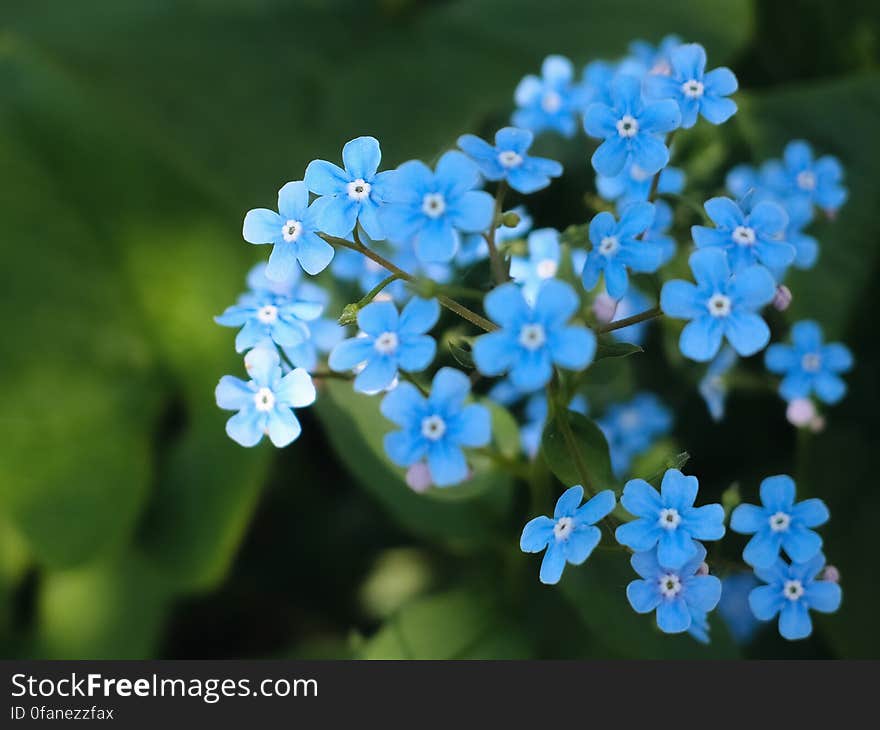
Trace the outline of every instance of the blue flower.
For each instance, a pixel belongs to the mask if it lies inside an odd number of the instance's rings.
[[[577,109],[583,113],[592,103],[602,103],[609,106],[613,104],[611,94],[612,84],[618,72],[618,65],[601,60],[595,60],[586,65],[583,70],[581,82],[577,85],[574,96]]]
[[[607,410],[605,416],[597,421],[608,443],[614,475],[620,477],[627,471],[633,458],[649,449],[656,439],[668,432],[672,425],[672,414],[653,393],[637,393],[628,403],[611,405]]]
[[[768,621],[779,615],[778,627],[781,635],[788,640],[804,639],[812,633],[812,623],[809,613],[810,609],[829,614],[839,609],[843,594],[838,584],[827,580],[816,580],[816,576],[821,572],[825,564],[825,556],[821,552],[807,562],[787,564],[780,559],[767,568],[756,568],[755,573],[766,584],[754,588],[749,595],[749,605],[756,618],[762,621]]]
[[[398,368],[408,372],[422,371],[433,361],[436,351],[436,341],[426,333],[436,324],[439,317],[439,305],[435,299],[428,300],[415,297],[410,301],[399,315],[396,306],[390,301],[371,302],[360,310],[357,319],[362,334],[339,343],[330,354],[328,366],[335,371],[344,371],[363,367],[355,378],[354,389],[359,392],[374,393],[388,388],[398,375]]]
[[[747,213],[730,198],[716,197],[707,201],[704,206],[706,212],[717,226],[713,228],[695,225],[690,229],[697,248],[717,247],[727,252],[733,273],[737,273],[758,262],[773,270],[779,270],[791,264],[794,260],[796,252],[793,246],[781,239],[788,224],[788,216],[781,206],[769,201],[760,201]]]
[[[661,292],[661,309],[667,316],[691,320],[680,334],[679,347],[686,357],[703,362],[711,360],[718,352],[725,337],[739,355],[748,356],[756,353],[769,343],[770,333],[767,323],[756,312],[772,300],[777,286],[766,267],[758,265],[747,267],[731,278],[727,258],[723,252],[715,247],[694,252],[690,257],[689,262],[697,284],[677,279],[665,283]]]
[[[663,37],[657,46],[643,40],[635,40],[628,45],[629,57],[624,62],[634,69],[638,68],[642,75],[653,74],[668,74],[671,70],[671,54],[682,44],[679,36],[671,34]]]
[[[722,579],[722,595],[718,607],[718,612],[735,642],[742,644],[747,643],[753,636],[759,625],[749,606],[748,596],[752,589],[760,584],[752,572],[734,572]]]
[[[458,146],[475,161],[484,177],[491,181],[506,180],[512,189],[524,194],[532,193],[549,185],[550,178],[559,177],[564,169],[559,162],[544,158],[528,156],[526,153],[533,141],[534,136],[529,130],[506,127],[496,133],[494,146],[473,135],[464,135],[458,138]]]
[[[764,175],[765,184],[782,197],[800,198],[818,206],[832,215],[846,200],[848,196],[846,188],[842,186],[843,170],[837,157],[826,155],[814,161],[811,146],[803,140],[796,140],[789,143],[784,150],[782,161],[772,161],[765,166]]]
[[[706,555],[706,549],[698,543],[694,543],[693,557],[677,569],[662,565],[658,558],[656,549],[635,553],[630,560],[633,569],[641,576],[641,580],[634,580],[627,585],[626,594],[631,606],[637,613],[645,614],[656,610],[657,625],[664,633],[683,633],[691,628],[695,616],[699,620],[716,607],[721,597],[721,581],[715,576],[698,573]]]
[[[491,436],[490,412],[483,405],[463,405],[470,392],[470,382],[466,374],[446,366],[440,369],[434,377],[430,395],[426,399],[413,384],[403,382],[385,396],[380,406],[382,414],[403,429],[386,434],[384,441],[385,451],[393,462],[400,466],[408,467],[426,457],[432,481],[439,488],[459,483],[467,477],[468,469],[462,447],[481,447],[487,445]]]
[[[678,106],[672,99],[646,104],[642,100],[641,83],[638,78],[621,74],[612,84],[612,106],[596,102],[587,108],[584,119],[584,126],[587,134],[604,140],[592,156],[593,167],[601,176],[614,177],[630,165],[636,165],[646,173],[652,175],[660,171],[669,161],[669,152],[665,144],[657,135],[668,132],[678,127],[681,119]]]
[[[295,369],[283,376],[279,356],[274,349],[257,348],[250,351],[245,357],[245,367],[251,379],[247,382],[232,376],[223,376],[218,383],[215,393],[217,405],[222,409],[239,411],[226,422],[226,433],[235,441],[243,446],[253,447],[267,434],[274,446],[283,447],[295,440],[301,434],[301,427],[292,409],[311,405],[315,400],[316,392],[309,374],[304,369]]]
[[[614,322],[646,311],[654,304],[649,298],[637,290],[630,288],[627,293],[617,304],[614,316],[611,321]],[[611,336],[618,341],[631,343],[639,345],[644,341],[647,329],[650,324],[649,320],[611,331]]]
[[[521,286],[525,297],[530,303],[534,302],[538,291],[545,281],[555,277],[560,264],[560,255],[559,232],[549,227],[532,231],[527,237],[528,251],[528,257],[514,256],[510,258],[510,277]]]
[[[848,347],[840,343],[824,344],[822,330],[816,321],[804,320],[793,325],[791,332],[792,345],[774,344],[769,347],[765,356],[766,367],[773,373],[785,374],[778,391],[786,401],[809,397],[813,392],[823,402],[830,404],[838,403],[846,393],[847,385],[838,375],[852,369],[853,359]]]
[[[517,85],[514,96],[517,109],[512,116],[512,121],[515,126],[532,131],[537,134],[547,130],[556,131],[567,137],[573,136],[576,129],[576,108],[577,96],[573,84],[574,71],[571,63],[567,58],[557,55],[550,55],[542,62],[542,76],[526,75]]]
[[[540,448],[541,440],[549,409],[547,397],[544,393],[540,392],[532,395],[527,402],[525,408],[525,421],[520,429],[520,441],[522,449],[530,459],[534,459]],[[588,403],[583,395],[578,394],[573,397],[569,404],[568,410],[584,415],[588,414]]]
[[[803,230],[812,220],[813,215],[812,206],[804,200],[795,198],[790,198],[783,203],[789,219],[789,223],[784,235],[784,239],[795,248],[795,257],[791,265],[799,269],[808,269],[814,266],[818,257],[819,249],[818,241],[813,237],[807,234]]]
[[[732,347],[728,346],[721,349],[717,356],[712,360],[698,386],[699,393],[703,398],[713,420],[717,422],[722,420],[725,412],[725,403],[728,389],[724,376],[734,366],[738,358]]]
[[[601,491],[581,506],[584,493],[583,486],[575,485],[564,492],[557,501],[553,518],[539,516],[529,521],[524,527],[520,541],[520,547],[523,552],[536,553],[546,549],[538,577],[543,584],[555,584],[559,582],[566,564],[582,565],[601,540],[601,530],[594,525],[612,512],[616,502],[613,490]]]
[[[324,355],[330,352],[345,336],[346,332],[344,327],[340,326],[336,320],[328,318],[320,318],[309,323],[310,336],[308,340],[296,345],[281,348],[285,355],[290,361],[294,368],[302,368],[311,373],[315,371],[319,363],[319,355]]]
[[[301,344],[310,338],[310,330],[307,322],[317,319],[323,311],[324,305],[317,302],[301,301],[263,291],[246,294],[240,297],[238,303],[227,308],[222,315],[215,317],[215,322],[223,326],[241,327],[235,341],[236,352],[243,352],[267,341],[283,346],[292,346]]]
[[[737,78],[729,68],[721,67],[705,73],[706,55],[704,48],[698,44],[684,44],[672,50],[669,57],[672,72],[668,75],[655,74],[646,78],[646,90],[648,97],[664,99],[676,99],[681,111],[681,127],[692,128],[700,115],[712,124],[721,124],[730,118],[737,110],[737,104],[726,97],[738,90]]]
[[[696,477],[683,475],[677,468],[665,471],[659,492],[643,479],[633,479],[626,483],[621,499],[622,506],[637,519],[619,526],[614,534],[618,542],[637,552],[647,551],[657,546],[659,561],[665,566],[678,569],[695,556],[698,544],[694,540],[718,540],[725,534],[724,511],[720,503],[694,507],[699,485]]]
[[[487,241],[482,234],[468,234],[462,237],[461,243],[454,262],[460,267],[465,267],[488,258],[489,252]],[[501,225],[496,228],[495,235],[495,243],[498,244],[523,237],[531,229],[533,221],[524,206],[516,206],[511,212],[516,213],[519,219],[517,225],[512,227]]]
[[[761,505],[743,504],[736,507],[731,516],[731,529],[737,533],[753,535],[742,552],[745,562],[757,568],[768,568],[778,560],[782,548],[793,562],[803,563],[810,560],[819,553],[822,547],[822,538],[811,529],[826,523],[830,516],[828,509],[822,500],[813,498],[795,504],[795,483],[788,475],[778,475],[765,478],[760,485]]]
[[[615,201],[622,207],[632,202],[647,201],[649,197],[654,175],[647,173],[636,165],[631,165],[614,177],[596,176],[596,184],[599,195],[606,200]],[[683,192],[685,181],[685,174],[680,168],[672,167],[665,167],[660,173],[657,190],[661,194],[677,194]]]
[[[664,265],[674,257],[677,248],[675,238],[668,233],[673,223],[674,215],[671,207],[665,201],[659,200],[654,203],[655,213],[653,222],[641,237],[641,241],[656,245],[660,250],[660,266]]]
[[[597,285],[600,272],[604,272],[605,283],[608,294],[617,300],[625,295],[629,285],[627,269],[640,273],[652,273],[660,267],[662,251],[660,246],[642,241],[638,237],[653,223],[656,209],[652,203],[641,202],[630,205],[623,212],[618,223],[610,212],[600,212],[591,221],[589,231],[592,248],[588,254],[582,275],[584,289],[591,290]]]
[[[473,357],[479,373],[492,376],[510,372],[510,377],[515,386],[526,393],[547,385],[552,375],[554,365],[572,370],[582,370],[592,361],[596,346],[595,335],[585,327],[567,324],[579,307],[579,299],[572,286],[557,280],[547,280],[538,292],[533,308],[529,305],[519,287],[513,283],[503,284],[486,295],[484,302],[485,311],[492,320],[500,325],[500,329],[478,337],[473,343]]]
[[[492,223],[494,200],[486,191],[473,190],[480,182],[480,173],[474,162],[459,151],[449,151],[441,157],[433,173],[422,161],[414,160],[404,163],[397,169],[386,187],[387,204],[380,209],[380,219],[390,240],[402,244],[414,242],[416,255],[424,262],[446,262],[452,259],[459,245],[460,234],[486,231]]]
[[[296,262],[309,274],[317,274],[327,267],[334,255],[334,248],[316,234],[320,227],[317,221],[317,212],[314,206],[309,206],[309,193],[304,181],[286,183],[278,192],[278,213],[267,209],[252,209],[246,214],[243,226],[243,238],[251,244],[274,244],[265,273],[270,279],[284,280],[289,278]]]
[[[385,236],[377,214],[379,207],[384,201],[385,190],[392,172],[376,173],[382,157],[379,143],[374,137],[362,136],[345,143],[342,153],[345,170],[325,160],[315,160],[308,164],[304,177],[305,186],[313,193],[320,197],[312,204],[316,211],[318,225],[322,231],[337,237],[348,237],[358,223],[372,240],[383,240]]]

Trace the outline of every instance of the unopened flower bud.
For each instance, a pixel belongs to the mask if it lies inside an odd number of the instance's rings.
[[[610,323],[614,318],[618,305],[618,301],[614,299],[605,293],[600,293],[593,302],[592,310],[598,321],[603,324]]]
[[[775,309],[779,311],[785,311],[791,304],[793,297],[789,288],[784,285],[779,285],[776,290],[772,303]]]
[[[702,562],[697,569],[695,575],[702,576],[709,575],[709,567],[706,562]]]
[[[822,575],[822,579],[828,581],[835,583],[840,583],[840,573],[837,567],[833,565],[827,565],[824,570]]]
[[[815,406],[810,398],[800,398],[790,401],[786,410],[786,419],[793,425],[797,427],[804,427],[811,426],[812,421],[817,417]]]
[[[344,326],[354,324],[357,322],[357,316],[360,308],[357,303],[351,303],[344,306],[341,314],[338,319],[338,323]]]
[[[507,211],[503,213],[501,220],[501,225],[510,228],[514,228],[519,224],[521,219],[518,213],[514,211]]]
[[[808,425],[811,432],[814,433],[819,433],[825,430],[826,425],[826,421],[824,417],[818,414],[811,419]]]
[[[414,491],[418,493],[423,493],[429,489],[432,485],[432,481],[430,471],[426,462],[420,461],[410,466],[406,473],[405,480],[408,486]]]

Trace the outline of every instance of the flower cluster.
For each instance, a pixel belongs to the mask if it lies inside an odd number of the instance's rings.
[[[728,196],[693,198],[684,166],[672,167],[673,139],[696,125],[721,125],[736,112],[737,79],[727,67],[708,68],[704,47],[669,36],[656,46],[636,41],[624,58],[587,64],[579,77],[569,59],[551,55],[516,87],[511,123],[487,138],[465,133],[430,166],[416,159],[382,171],[382,151],[377,139],[363,135],[344,144],[338,163],[316,159],[279,191],[277,210],[253,209],[244,216],[243,236],[248,243],[273,245],[268,260],[248,275],[249,290],[215,320],[236,329],[235,350],[244,354],[248,381],[225,375],[215,390],[219,407],[237,412],[227,422],[228,435],[243,446],[255,446],[265,434],[276,447],[294,442],[302,430],[293,410],[311,405],[327,379],[347,380],[362,397],[379,396],[385,458],[405,471],[405,483],[418,493],[461,484],[488,469],[507,469],[516,480],[533,479],[546,490],[548,467],[566,486],[551,517],[536,517],[525,524],[519,545],[524,552],[544,552],[538,578],[547,585],[560,582],[566,564],[583,565],[601,540],[600,522],[615,533],[614,551],[627,552],[638,577],[625,590],[635,612],[653,613],[662,632],[687,633],[708,642],[708,615],[722,600],[722,580],[709,573],[705,543],[726,534],[721,504],[696,506],[698,479],[664,467],[659,491],[643,478],[622,479],[648,470],[642,463],[671,440],[673,413],[656,395],[593,376],[598,361],[631,355],[653,345],[652,321],[662,315],[686,321],[677,337],[681,356],[708,365],[698,386],[715,420],[721,420],[738,361],[766,349],[773,335],[767,305],[784,311],[794,295],[784,283],[788,270],[814,265],[819,245],[805,230],[817,209],[833,216],[846,199],[841,166],[832,156],[815,159],[807,143],[792,142],[780,161],[734,168],[727,177]],[[840,592],[816,577],[823,566],[820,538],[811,530],[829,517],[818,499],[794,504],[794,484],[775,476],[762,484],[763,507],[740,505],[732,516],[731,529],[753,535],[743,557],[765,583],[748,594],[754,616],[764,621],[779,613],[782,636],[798,639],[811,631],[807,609],[835,610]],[[816,425],[816,402],[835,404],[847,390],[839,375],[852,367],[852,356],[842,344],[823,344],[820,325],[805,319],[791,329],[791,345],[775,343],[766,350],[766,368],[783,376],[779,388],[793,422]],[[551,132],[572,138],[580,128],[590,141],[580,164],[591,166],[597,192],[584,197],[592,209],[570,227],[529,214],[524,198],[549,187],[564,173],[561,163],[541,155],[541,134]],[[670,262],[682,271],[687,260],[694,280],[670,279],[663,270]],[[496,420],[517,428],[502,450]],[[339,320],[325,317],[332,305]]]

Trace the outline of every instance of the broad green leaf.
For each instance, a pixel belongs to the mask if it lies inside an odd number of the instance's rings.
[[[590,418],[566,409],[564,413],[571,436],[571,442],[567,436],[566,429],[559,424],[556,417],[551,413],[547,420],[542,437],[542,448],[545,460],[553,473],[566,487],[584,483],[577,461],[583,465],[589,478],[589,483],[583,485],[589,494],[615,487],[616,481],[612,472],[607,442],[599,427]]]
[[[617,358],[626,357],[634,354],[643,353],[644,349],[638,345],[622,342],[618,342],[610,338],[600,338],[598,342],[595,357],[595,361],[611,358]]]

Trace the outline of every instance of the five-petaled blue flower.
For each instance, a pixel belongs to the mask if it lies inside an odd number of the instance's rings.
[[[399,166],[386,186],[387,204],[380,208],[380,218],[388,238],[397,243],[414,243],[416,255],[424,262],[446,262],[453,258],[458,247],[461,233],[472,233],[486,231],[491,226],[494,209],[494,199],[486,191],[473,190],[480,182],[480,173],[475,163],[460,151],[449,151],[442,156],[433,172],[422,161],[412,160]]]
[[[822,500],[814,498],[795,503],[795,483],[788,475],[779,475],[765,478],[760,485],[761,506],[749,504],[741,504],[732,512],[730,526],[735,532],[753,535],[742,552],[745,562],[757,568],[769,568],[780,557],[779,553],[782,548],[793,562],[802,563],[812,559],[822,548],[822,538],[811,529],[825,523],[830,517],[828,509]]]
[[[615,496],[612,490],[601,491],[581,506],[584,493],[583,486],[575,485],[564,492],[557,501],[553,518],[539,516],[529,521],[524,527],[519,545],[523,552],[536,553],[546,549],[539,573],[540,581],[545,584],[555,584],[559,582],[566,564],[579,565],[585,562],[600,541],[601,531],[595,524],[612,512],[615,505]]]
[[[847,199],[847,190],[842,184],[843,170],[839,161],[835,156],[825,155],[814,161],[812,149],[809,144],[801,139],[788,143],[783,153],[783,160],[767,162],[762,171],[762,178],[769,188],[782,197],[801,198],[817,205],[829,214],[833,214]]]
[[[345,169],[325,160],[314,160],[308,165],[304,177],[304,182],[309,190],[320,197],[312,205],[316,212],[319,229],[336,237],[347,237],[359,222],[369,238],[381,241],[385,236],[377,214],[380,206],[384,201],[385,190],[393,171],[377,173],[381,158],[379,142],[373,137],[363,136],[352,140],[344,145],[342,155]]]
[[[727,97],[737,91],[738,85],[736,77],[729,68],[721,67],[705,73],[706,53],[701,45],[693,43],[681,45],[671,51],[669,55],[671,70],[670,75],[653,74],[646,77],[646,93],[651,98],[674,99],[678,102],[681,112],[681,127],[686,128],[694,127],[699,114],[712,124],[721,124],[730,118],[737,110],[737,104]]]
[[[236,352],[243,352],[267,341],[285,347],[290,347],[302,344],[310,338],[310,329],[306,323],[317,319],[323,312],[324,304],[313,301],[302,301],[264,291],[246,293],[240,297],[237,304],[229,307],[220,315],[215,317],[215,321],[222,326],[241,327],[235,339]]]
[[[653,393],[643,392],[637,394],[629,402],[610,406],[603,417],[597,421],[608,443],[612,466],[615,475],[619,477],[626,473],[634,457],[648,450],[656,439],[669,431],[672,425],[672,413]]]
[[[629,284],[628,269],[638,273],[650,273],[656,271],[661,264],[662,250],[660,246],[653,243],[642,241],[638,238],[652,224],[655,214],[654,204],[639,201],[630,205],[624,210],[618,223],[610,212],[602,211],[590,221],[589,236],[593,247],[588,254],[582,275],[584,289],[591,290],[597,285],[600,272],[604,272],[606,290],[612,298],[619,299],[626,294]]]
[[[698,621],[717,606],[721,596],[721,581],[716,577],[698,572],[705,559],[706,550],[700,543],[694,543],[693,557],[678,568],[672,568],[659,561],[656,549],[633,554],[629,562],[642,579],[628,583],[626,594],[631,606],[637,613],[646,614],[656,610],[657,625],[664,633],[681,633],[689,630],[696,617]]]
[[[548,130],[556,131],[567,137],[573,136],[577,125],[575,116],[577,96],[573,83],[574,69],[569,59],[558,55],[550,55],[543,60],[541,77],[528,74],[518,84],[513,97],[518,108],[513,114],[512,119],[514,126],[530,130],[536,134]]]
[[[435,325],[439,317],[439,305],[435,299],[429,300],[413,297],[399,315],[395,305],[389,301],[372,302],[359,310],[357,320],[362,334],[340,342],[331,352],[328,364],[332,370],[343,371],[363,367],[355,378],[354,389],[359,392],[374,393],[388,388],[397,376],[399,368],[410,373],[425,369],[432,361],[436,352],[436,342],[427,332]]]
[[[823,402],[833,404],[839,402],[847,391],[846,383],[838,376],[852,369],[853,360],[850,350],[841,343],[824,344],[822,330],[816,321],[804,320],[793,325],[791,332],[792,345],[774,344],[769,347],[765,356],[766,367],[772,372],[785,375],[779,387],[780,395],[787,401],[809,397],[813,392]]]
[[[596,176],[596,184],[599,195],[606,200],[616,201],[621,208],[629,203],[648,200],[654,176],[647,173],[635,164],[614,177]],[[684,189],[685,181],[685,173],[679,168],[669,166],[663,169],[660,173],[657,189],[657,194],[678,194]]]
[[[738,273],[748,266],[759,263],[774,271],[782,270],[795,260],[796,249],[782,238],[788,224],[788,217],[785,210],[778,204],[768,201],[759,202],[747,213],[730,198],[716,197],[707,201],[704,206],[706,212],[717,226],[713,228],[696,225],[690,229],[697,248],[717,247],[727,252],[732,271]]]
[[[549,185],[552,178],[561,176],[563,168],[559,162],[544,158],[528,156],[526,153],[535,138],[531,131],[510,127],[505,127],[496,133],[494,146],[476,136],[470,134],[459,137],[458,146],[476,162],[482,174],[487,180],[494,181],[506,180],[512,189],[524,194],[532,193]]]
[[[455,369],[445,367],[440,369],[434,377],[430,394],[426,399],[413,384],[404,382],[386,395],[381,404],[381,413],[403,429],[386,434],[383,445],[391,461],[406,468],[426,457],[432,482],[440,488],[461,482],[467,477],[468,469],[462,447],[481,447],[487,445],[491,436],[490,414],[487,408],[476,404],[464,405],[470,391],[470,381],[466,375]]]
[[[699,382],[698,389],[705,402],[713,421],[719,422],[724,418],[725,406],[728,389],[725,376],[738,360],[738,356],[731,346],[727,346],[722,349],[709,365],[704,376]]]
[[[478,337],[473,344],[473,356],[477,369],[484,375],[497,376],[509,371],[513,384],[523,392],[530,392],[548,384],[555,365],[572,370],[582,370],[592,361],[596,346],[596,337],[587,327],[567,324],[579,307],[579,298],[571,286],[561,281],[552,279],[545,282],[538,292],[534,306],[529,305],[520,287],[513,283],[501,285],[486,295],[484,302],[486,312],[491,319],[500,325],[500,329]]]
[[[278,212],[265,209],[253,209],[246,214],[243,226],[243,238],[251,244],[274,244],[266,270],[266,275],[271,279],[284,280],[289,278],[296,262],[309,274],[317,274],[327,267],[334,255],[334,248],[316,234],[320,227],[317,221],[317,209],[309,204],[309,193],[304,181],[286,183],[278,192]]]
[[[688,259],[697,284],[681,280],[673,280],[664,284],[661,293],[661,309],[667,316],[691,320],[682,331],[679,342],[680,350],[686,357],[703,362],[711,360],[718,352],[725,337],[737,353],[743,356],[755,354],[769,342],[770,332],[767,323],[755,312],[772,301],[776,288],[773,277],[765,267],[758,265],[750,266],[731,277],[726,255],[719,248],[709,248],[694,252]]]
[[[810,609],[829,614],[839,609],[842,598],[840,586],[836,582],[815,579],[825,565],[825,556],[820,552],[807,562],[787,564],[780,558],[767,568],[755,568],[755,574],[766,584],[754,588],[749,595],[749,605],[756,618],[762,621],[768,621],[779,615],[778,628],[784,639],[795,640],[805,638],[812,633],[812,623],[809,613]]]
[[[685,476],[677,468],[665,471],[659,492],[643,479],[632,479],[625,485],[621,500],[623,507],[638,519],[619,526],[614,534],[618,542],[637,552],[647,551],[657,546],[659,560],[664,566],[679,569],[697,554],[697,540],[718,540],[724,535],[724,511],[720,503],[694,507],[699,485],[696,476]]]
[[[251,379],[247,382],[233,376],[222,376],[215,391],[217,405],[222,409],[239,411],[226,422],[226,433],[235,441],[243,446],[250,447],[256,445],[265,433],[276,447],[283,447],[295,440],[301,434],[301,426],[292,409],[311,405],[315,400],[316,392],[310,376],[304,369],[298,368],[283,376],[279,356],[274,349],[257,348],[250,351],[245,357],[245,367]]]
[[[590,136],[604,139],[591,158],[593,167],[601,176],[614,177],[631,165],[636,165],[647,174],[652,175],[660,171],[669,161],[669,151],[658,135],[671,131],[679,126],[681,118],[678,106],[671,98],[648,104],[643,103],[640,80],[634,76],[620,75],[612,84],[612,106],[596,102],[587,108],[584,118],[584,128]]]
[[[532,304],[540,288],[546,280],[554,278],[560,265],[560,253],[559,232],[549,227],[530,232],[527,239],[528,251],[528,257],[518,256],[512,256],[510,260],[510,275],[513,280],[522,286],[525,297]]]

